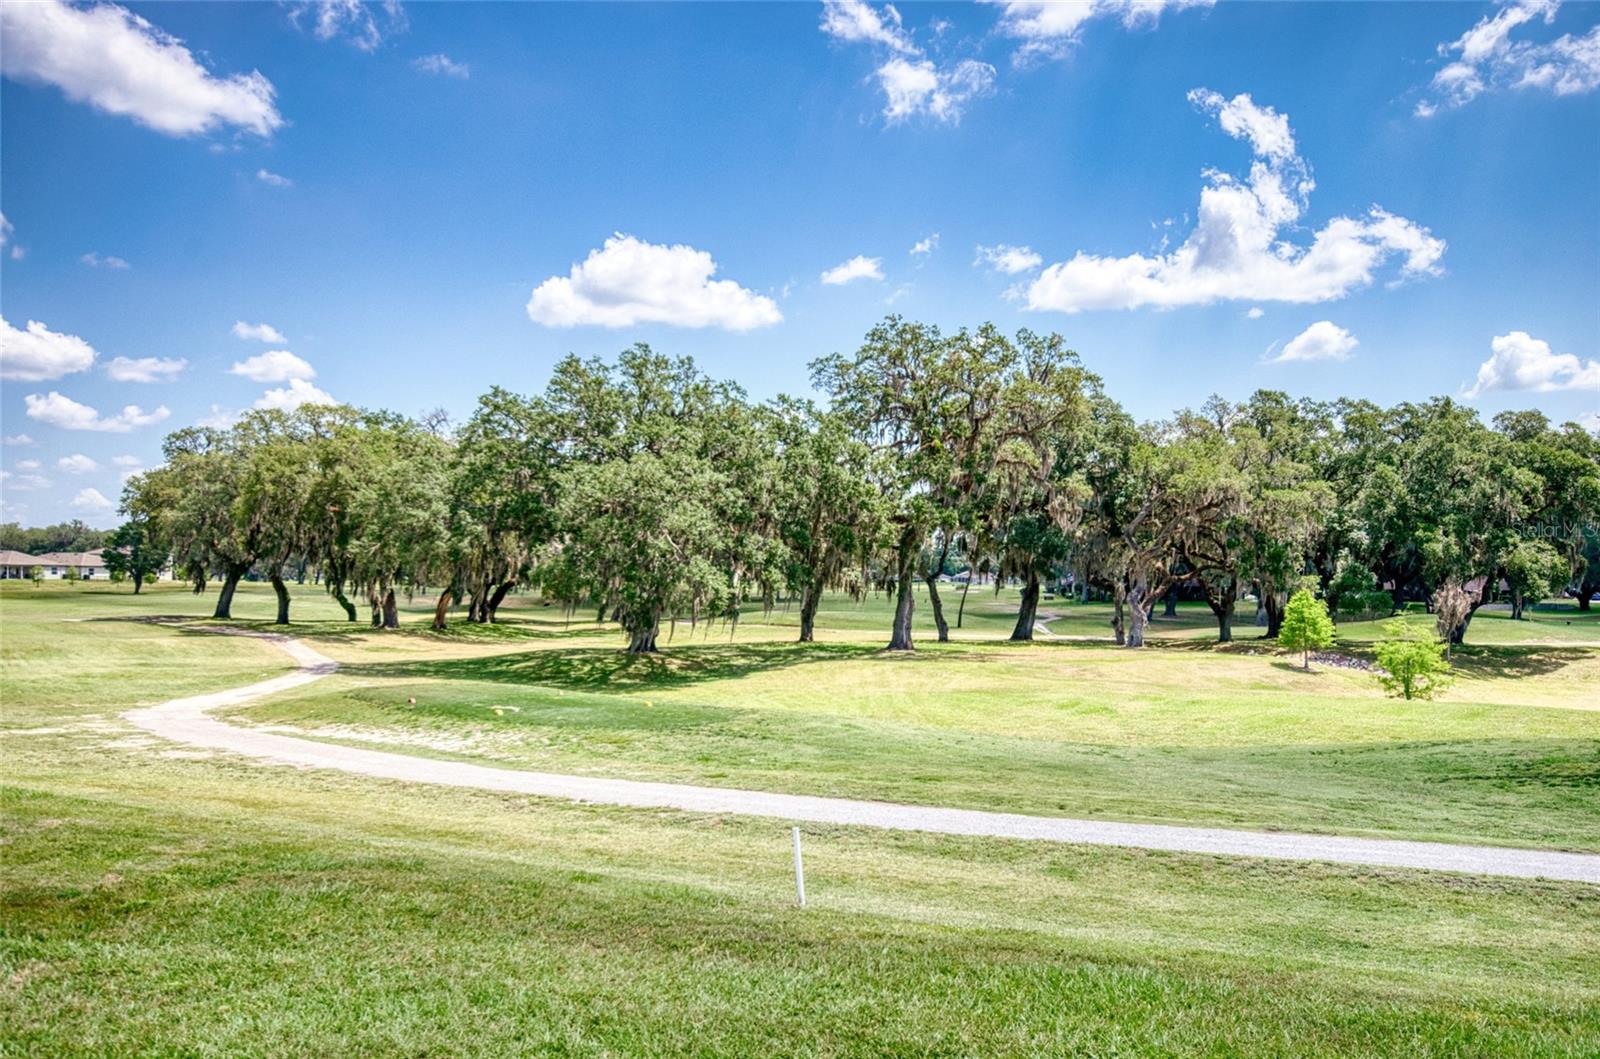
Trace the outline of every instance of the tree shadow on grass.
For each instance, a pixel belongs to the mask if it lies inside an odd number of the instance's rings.
[[[1551,674],[1579,661],[1594,656],[1594,648],[1582,646],[1561,647],[1547,646],[1480,646],[1467,644],[1453,648],[1450,661],[1457,677],[1465,679],[1484,679],[1533,677]]]
[[[490,657],[390,663],[359,663],[342,666],[341,672],[353,676],[487,681],[577,689],[610,689],[633,690],[677,687],[738,678],[754,673],[789,668],[812,663],[871,657],[879,652],[874,645],[770,642],[678,646],[654,655],[629,655],[615,647],[551,648]]]

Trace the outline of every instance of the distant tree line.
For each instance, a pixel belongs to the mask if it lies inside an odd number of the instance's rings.
[[[895,601],[889,647],[910,650],[917,583],[925,586],[939,640],[951,634],[940,574],[961,569],[1016,581],[1023,593],[1013,639],[1031,640],[1041,593],[1062,586],[1111,601],[1116,642],[1140,647],[1155,605],[1180,586],[1205,598],[1226,641],[1241,600],[1254,597],[1269,636],[1278,635],[1290,595],[1310,583],[1337,613],[1383,616],[1414,600],[1445,609],[1448,638],[1459,643],[1479,606],[1503,597],[1517,610],[1550,593],[1575,589],[1582,609],[1600,585],[1600,440],[1573,423],[1557,427],[1536,411],[1501,414],[1490,424],[1447,397],[1385,409],[1365,400],[1299,401],[1266,389],[1237,405],[1216,397],[1163,421],[1138,424],[1056,335],[1003,334],[991,325],[952,332],[891,316],[873,328],[857,351],[814,361],[811,374],[827,406],[788,397],[753,403],[738,387],[639,344],[610,363],[567,357],[535,397],[492,388],[463,425],[328,405],[246,413],[232,428],[185,428],[166,438],[164,464],[129,481],[123,505],[148,548],[170,556],[198,591],[219,580],[216,617],[227,618],[238,581],[258,575],[276,588],[279,622],[289,621],[292,583],[319,582],[354,621],[363,605],[375,627],[398,624],[398,597],[425,589],[437,593],[436,628],[460,605],[468,622],[492,622],[508,594],[526,588],[623,628],[630,652],[656,651],[665,626],[729,620],[782,598],[799,602],[801,640],[811,640],[822,593],[888,591]]]
[[[52,552],[76,552],[97,551],[104,547],[111,532],[93,529],[79,520],[37,528],[23,527],[16,522],[0,523],[0,550],[10,550],[36,555]]]

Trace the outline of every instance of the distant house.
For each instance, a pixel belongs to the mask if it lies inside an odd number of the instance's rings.
[[[30,577],[32,568],[40,563],[35,557],[22,552],[11,550],[0,550],[0,579],[26,579]]]
[[[39,568],[44,579],[67,579],[69,570],[75,570],[79,579],[86,580],[109,580],[109,572],[101,551],[45,553],[37,556],[10,550],[2,550],[0,554],[0,579],[30,579],[32,569]],[[169,563],[158,572],[158,580],[169,581],[174,577],[173,568]]]
[[[109,575],[101,551],[87,552],[58,552],[46,553],[33,559],[33,564],[42,567],[47,579],[67,578],[70,570],[75,570],[78,577],[84,580],[107,579]]]

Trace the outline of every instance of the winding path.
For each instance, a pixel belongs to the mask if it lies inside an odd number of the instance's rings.
[[[299,664],[295,672],[239,688],[175,700],[126,713],[125,718],[141,729],[177,742],[288,765],[328,769],[385,779],[517,793],[592,803],[774,818],[788,821],[1226,855],[1435,870],[1600,883],[1600,854],[1273,832],[1072,819],[517,770],[337,745],[233,726],[207,715],[209,710],[242,704],[318,680],[338,669],[335,661],[289,636],[237,630],[215,630],[269,640]]]

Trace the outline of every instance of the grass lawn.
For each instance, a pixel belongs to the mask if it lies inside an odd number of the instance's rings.
[[[1590,886],[826,828],[807,829],[808,909],[793,909],[786,827],[777,822],[591,807],[248,764],[158,742],[119,721],[129,706],[254,680],[287,668],[270,646],[136,619],[208,615],[211,601],[165,586],[140,597],[104,586],[0,587],[0,780],[0,1048],[8,1055],[1115,1055],[1119,1056],[1592,1055],[1600,1051],[1600,890]],[[1261,645],[1207,646],[1209,613],[1188,607],[1142,655],[1063,638],[1103,622],[1105,610],[1055,603],[1057,642],[932,644],[912,658],[882,657],[883,603],[829,601],[820,644],[801,649],[783,612],[677,635],[662,659],[621,659],[615,634],[519,599],[501,626],[427,634],[420,600],[398,634],[351,627],[309,587],[297,595],[294,630],[345,664],[337,677],[239,712],[237,722],[289,725],[334,738],[551,768],[1012,809],[1600,849],[1600,625],[1479,617],[1458,684],[1438,703],[1387,701],[1361,672],[1328,668],[1305,674]],[[972,591],[962,636],[1002,640],[1012,599]],[[236,609],[246,624],[271,618],[271,591],[247,585]]]

